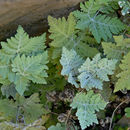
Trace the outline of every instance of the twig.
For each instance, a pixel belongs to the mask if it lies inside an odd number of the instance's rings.
[[[68,113],[67,116],[66,120],[65,125],[67,125],[69,119],[72,109],[73,108],[71,108]]]
[[[51,113],[58,116],[60,114],[58,114],[54,112],[49,112]]]
[[[116,111],[120,106],[130,100],[127,99],[125,100],[118,105],[113,112],[110,123],[109,130],[113,130],[110,128],[112,127],[112,123],[114,115]]]

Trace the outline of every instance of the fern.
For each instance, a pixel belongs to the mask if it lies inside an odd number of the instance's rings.
[[[6,82],[9,84],[15,84],[15,88],[20,95],[23,95],[24,91],[26,90],[28,85],[30,82],[31,81],[35,83],[42,84],[46,84],[45,77],[47,77],[47,75],[46,70],[48,69],[46,65],[48,62],[48,56],[47,51],[43,50],[45,49],[45,34],[42,35],[42,36],[31,38],[29,38],[28,34],[25,32],[21,26],[19,26],[16,35],[10,39],[7,40],[7,44],[6,42],[2,42],[1,45],[2,45],[2,49],[0,51],[0,83],[2,83],[4,85],[8,84]]]
[[[127,118],[130,118],[130,107],[126,107],[128,108],[125,108],[125,114]]]
[[[130,52],[125,56],[124,57],[123,61],[122,59],[122,64],[119,65],[122,71],[116,76],[119,78],[115,86],[114,92],[116,92],[120,90],[126,90],[124,89],[129,90],[130,90],[130,79],[129,81],[130,77],[130,60],[129,62],[130,56]]]
[[[81,87],[82,88],[84,88],[88,90],[92,88],[95,88],[102,89],[103,83],[103,81],[109,81],[109,79],[107,75],[111,75],[115,72],[112,71],[115,69],[115,65],[117,61],[118,60],[109,60],[106,58],[101,59],[100,54],[98,54],[94,57],[92,61],[91,61],[88,57],[84,63],[84,61],[74,50],[70,50],[70,51],[65,48],[63,48],[62,56],[60,62],[63,67],[61,74],[65,76],[65,75],[68,76],[68,82],[77,87],[79,87],[79,84],[78,86],[77,81],[80,81]]]
[[[8,85],[2,85],[1,88],[2,95],[5,95],[6,97],[7,98],[11,96],[15,98],[17,92],[15,88],[15,85],[14,84],[10,84]]]
[[[77,54],[74,50],[70,50],[70,51],[65,48],[63,48],[62,55],[60,62],[63,67],[62,71],[61,72],[62,75],[64,75],[68,76],[68,82],[76,86],[77,88],[78,86],[78,85],[76,81],[77,81],[77,77],[76,76],[78,73],[78,69],[81,65],[83,63],[83,59],[78,55]]]
[[[81,11],[76,11],[73,13],[74,15],[77,19],[78,20],[77,23],[76,27],[79,29],[83,30],[89,28],[89,29],[92,33],[97,41],[98,42],[100,43],[101,39],[105,40],[106,42],[108,38],[112,38],[112,34],[117,34],[124,29],[124,25],[116,18],[112,18],[105,15],[101,15],[97,13],[96,12],[96,11],[100,11],[100,9],[102,6],[102,4],[107,4],[108,1],[96,0],[97,1],[91,0],[86,2],[84,3],[86,4],[82,4],[80,5]]]
[[[93,58],[92,62],[88,57],[86,60],[83,64],[78,70],[79,70],[80,74],[78,77],[79,80],[81,84],[81,88],[86,88],[88,90],[94,87],[100,89],[102,89],[103,83],[101,82],[105,81],[109,81],[109,79],[107,75],[111,75],[115,72],[112,71],[115,69],[115,65],[117,61],[115,60],[109,60],[106,58],[101,59],[100,54],[98,54]]]
[[[82,129],[84,129],[89,126],[93,124],[94,123],[96,123],[97,125],[98,122],[95,112],[98,112],[99,110],[103,110],[105,107],[107,103],[102,99],[101,100],[101,96],[98,94],[94,94],[93,91],[88,91],[87,94],[83,93],[79,93],[75,95],[77,96],[75,96],[71,105],[71,106],[73,109],[77,108],[77,110],[76,114],[80,123]]]
[[[29,35],[25,32],[21,26],[19,26],[17,30],[17,35],[16,33],[15,37],[11,37],[11,39],[7,39],[7,42],[1,42],[2,49],[0,51],[0,56],[1,60],[7,63],[9,63],[11,59],[12,59],[19,54],[19,55],[22,54],[29,54],[33,52],[45,51],[44,50],[45,46],[45,34],[44,34],[39,37],[29,38]]]
[[[34,93],[36,94],[33,94],[33,95],[26,99],[22,96],[19,96],[17,95],[15,103],[13,100],[10,100],[6,99],[0,100],[0,112],[2,112],[5,117],[11,119],[9,120],[14,120],[12,121],[16,122],[16,117],[20,117],[18,116],[23,115],[24,119],[24,121],[28,124],[34,121],[40,116],[41,116],[43,112],[42,105],[43,104],[39,104],[40,101],[38,97],[38,94]]]
[[[46,52],[42,55],[40,55],[33,57],[34,56],[30,57],[25,57],[25,55],[22,55],[22,57],[18,56],[15,58],[12,64],[12,71],[16,73],[15,80],[14,78],[14,82],[16,85],[16,89],[19,93],[19,94],[23,95],[23,93],[26,89],[27,83],[29,83],[29,79],[30,80],[35,83],[44,84],[46,84],[46,82],[44,78],[45,77],[47,77],[47,73],[44,71],[48,68],[47,67],[45,64],[47,63],[47,54]],[[42,65],[42,61],[43,59],[45,63],[43,64]],[[46,57],[45,58],[45,59],[42,58]]]
[[[114,41],[115,39],[116,44],[110,42],[106,43],[108,42],[102,42],[102,46],[104,50],[104,52],[108,58],[111,58],[116,59],[120,61],[124,55],[126,55],[130,50],[130,39],[129,38],[125,38],[121,35],[122,36],[114,36]]]
[[[93,48],[91,47],[85,43],[82,42],[82,39],[87,36],[82,35],[75,29],[76,21],[73,15],[71,13],[66,21],[65,17],[57,19],[51,17],[51,16],[48,17],[48,21],[50,26],[49,32],[52,34],[48,37],[53,40],[50,44],[51,47],[50,52],[52,59],[54,59],[58,57],[60,57],[61,51],[62,53],[62,48],[63,46],[67,48],[68,49],[72,49],[72,48],[76,50],[78,54],[83,56],[85,57],[89,56],[92,57],[99,52],[98,51],[96,48]],[[85,53],[85,49],[89,51],[88,53]],[[90,52],[92,53],[89,53]]]
[[[109,0],[91,0],[88,2],[83,3],[85,4],[81,3],[80,5],[81,11],[85,12],[91,15],[92,14],[96,13],[102,6],[107,5]]]

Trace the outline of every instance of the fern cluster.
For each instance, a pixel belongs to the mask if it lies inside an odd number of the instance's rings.
[[[103,83],[103,81],[109,81],[109,79],[107,75],[111,75],[115,72],[112,71],[116,68],[115,67],[117,60],[109,60],[106,58],[101,58],[100,54],[97,54],[92,60],[91,62],[90,58],[88,58],[85,60],[78,55],[74,50],[70,50],[70,51],[65,48],[63,48],[62,56],[60,62],[63,67],[61,74],[64,75],[68,76],[68,82],[69,82],[77,87],[79,87],[79,86],[77,82],[78,80],[80,83],[81,88],[85,88],[87,90],[94,88],[102,89]]]
[[[118,96],[118,91],[127,92],[130,88],[130,41],[128,31],[124,29],[129,27],[122,22],[122,17],[117,17],[123,15],[126,17],[129,12],[129,2],[126,0],[88,0],[80,4],[80,10],[77,10],[69,14],[68,18],[63,17],[58,19],[48,16],[49,34],[49,40],[48,49],[46,46],[46,35],[45,33],[40,36],[34,37],[30,37],[21,26],[18,27],[16,35],[5,42],[1,42],[0,57],[0,87],[1,91],[0,96],[1,96],[0,103],[0,129],[5,129],[9,130],[18,129],[33,129],[38,130],[48,128],[48,130],[62,130],[70,129],[74,130],[90,128],[94,124],[98,124],[98,119],[102,118],[101,116],[102,111],[105,116],[105,108],[108,108],[107,104],[114,101]],[[125,110],[127,116],[129,116],[129,109],[128,106]],[[81,126],[77,126],[77,120],[78,120]],[[122,9],[120,14],[120,8]]]
[[[117,34],[124,29],[124,25],[116,18],[112,18],[106,15],[107,14],[101,15],[100,13],[103,7],[103,6],[108,4],[108,0],[90,0],[86,2],[84,3],[86,4],[81,3],[80,5],[81,11],[76,11],[73,13],[74,15],[78,20],[76,27],[77,28],[83,30],[88,28],[92,33],[97,41],[98,42],[100,43],[101,39],[105,40],[106,41],[110,38],[112,38],[112,34]]]
[[[15,87],[15,88],[20,95],[23,95],[25,90],[27,89],[27,87],[31,81],[35,83],[42,84],[46,84],[45,76],[46,78],[47,76],[46,70],[49,68],[45,65],[48,63],[48,56],[47,51],[45,51],[46,46],[45,45],[45,39],[46,41],[45,34],[42,35],[42,36],[31,38],[29,38],[29,35],[25,32],[21,26],[19,26],[16,34],[15,37],[11,37],[11,39],[7,39],[7,42],[1,42],[2,49],[0,51],[0,80],[3,85],[7,84],[10,86],[13,83]]]

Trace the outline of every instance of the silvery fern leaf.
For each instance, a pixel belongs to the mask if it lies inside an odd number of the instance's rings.
[[[0,73],[1,77],[5,79],[6,78],[7,78],[10,71],[10,65],[2,62],[0,62]]]
[[[42,53],[44,54],[40,54],[36,56],[33,56],[29,57],[31,56],[26,57],[25,55],[19,56],[19,55],[14,59],[12,65],[11,63],[12,69],[12,70],[16,75],[13,80],[12,82],[14,82],[16,86],[16,90],[18,91],[20,95],[24,95],[23,94],[26,89],[27,83],[28,85],[29,81],[31,81],[35,83],[42,84],[46,84],[45,76],[46,78],[47,76],[46,70],[49,68],[45,65],[48,63],[47,56],[47,52]]]
[[[91,12],[90,14],[91,8],[89,12],[88,6],[85,5],[88,5],[94,0],[90,1],[92,0],[88,1],[87,1],[83,7],[83,4],[81,4],[81,11],[74,11],[73,13],[75,17],[76,17],[78,21],[77,22],[76,28],[83,30],[87,29],[87,28],[91,31],[98,43],[100,43],[101,39],[105,40],[106,42],[108,38],[112,38],[112,34],[117,34],[125,28],[123,24],[124,23],[122,23],[116,18],[112,18],[108,16],[104,15],[101,15],[97,13],[93,13],[96,12],[92,10],[92,15]]]
[[[63,46],[62,53],[62,58],[61,56],[60,62],[63,67],[62,71],[61,72],[62,75],[67,76],[68,76],[68,82],[76,86],[77,88],[78,86],[78,85],[76,81],[77,81],[78,69],[81,65],[83,63],[83,59],[72,49],[70,51],[68,50],[64,47]]]
[[[11,59],[15,58],[16,55],[17,57],[17,55],[25,53],[28,54],[35,52],[43,51],[45,47],[45,43],[46,37],[45,39],[45,34],[42,35],[38,37],[30,38],[29,39],[29,35],[25,32],[21,26],[19,26],[17,30],[17,34],[13,37],[12,37],[9,39],[7,39],[7,42],[1,42],[2,49],[0,51],[0,59],[6,63],[9,63]]]
[[[81,88],[86,88],[88,90],[92,88],[95,88],[102,89],[103,83],[103,81],[109,81],[108,75],[112,75],[114,73],[113,71],[115,68],[115,66],[117,62],[117,60],[109,60],[106,58],[101,58],[100,54],[97,54],[91,61],[88,57],[86,60],[83,64],[78,70],[80,74],[79,74],[78,78],[81,84]]]
[[[71,105],[72,108],[75,109],[77,108],[77,110],[76,114],[80,123],[82,129],[84,129],[89,126],[93,124],[94,123],[98,124],[98,122],[95,112],[98,112],[99,110],[103,110],[105,107],[107,103],[108,102],[106,102],[102,99],[100,94],[94,94],[92,90],[90,91],[88,91],[87,94],[83,93],[77,93],[73,100],[72,104]]]

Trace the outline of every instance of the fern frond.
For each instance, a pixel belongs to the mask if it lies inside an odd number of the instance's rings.
[[[78,77],[76,77],[78,73],[78,69],[81,65],[83,63],[83,59],[72,49],[70,51],[68,50],[64,47],[63,46],[62,56],[60,60],[60,62],[63,67],[62,71],[61,72],[62,75],[64,75],[68,76],[68,82],[76,86],[77,88],[78,86],[77,82],[76,84],[77,78]]]
[[[95,112],[98,112],[99,110],[103,110],[105,107],[107,103],[107,102],[104,101],[99,94],[94,94],[92,90],[90,91],[88,91],[87,94],[83,93],[79,93],[75,95],[77,96],[75,96],[71,105],[71,106],[73,109],[77,108],[77,112],[76,114],[80,123],[82,129],[84,129],[89,126],[93,124],[94,123],[98,124],[98,122]]]
[[[52,34],[48,37],[53,40],[50,44],[51,46],[58,47],[63,47],[63,45],[70,44],[73,40],[73,38],[72,38],[75,33],[75,28],[76,22],[74,16],[71,14],[69,15],[67,21],[64,17],[62,18],[58,18],[60,19],[52,18],[50,15],[48,18],[49,25],[50,27],[49,32]]]
[[[16,86],[16,90],[18,91],[20,95],[23,95],[23,93],[26,89],[26,87],[30,80],[35,83],[43,84],[47,84],[46,83],[45,77],[47,77],[47,73],[44,71],[48,69],[46,65],[47,61],[47,52],[44,52],[43,55],[31,56],[30,58],[29,56],[27,57],[24,55],[23,54],[20,58],[19,54],[13,61],[12,66],[11,64],[12,68],[12,70],[15,74],[16,72],[16,77],[14,78],[14,82]]]
[[[100,43],[101,39],[105,40],[106,42],[108,38],[112,38],[112,34],[117,34],[124,29],[124,25],[116,18],[111,18],[107,16],[103,15],[91,16],[83,12],[77,11],[76,12],[75,10],[74,15],[78,20],[76,28],[77,27],[79,29],[83,30],[89,28],[90,32],[91,31],[98,43]]]
[[[5,63],[2,63],[1,61],[0,66],[0,73],[1,77],[5,79],[6,77],[7,79],[10,69],[10,65],[9,65]]]
[[[103,6],[108,4],[109,0],[90,0],[86,2],[83,4],[82,2],[80,5],[81,11],[88,13],[90,15],[95,13]]]
[[[98,53],[99,53],[98,49],[93,47],[91,47],[87,44],[84,42],[80,42],[80,44],[78,44],[75,48],[76,52],[81,56],[84,58],[91,57],[92,58]]]
[[[7,85],[2,85],[1,88],[2,95],[6,96],[8,98],[10,96],[15,97],[17,92],[15,88],[15,85],[14,84],[11,84]]]
[[[60,123],[57,123],[56,126],[52,125],[52,126],[47,129],[49,130],[66,130],[66,127],[61,125]]]
[[[11,37],[11,39],[7,39],[7,42],[1,42],[2,49],[0,51],[0,57],[1,61],[4,61],[5,63],[9,63],[11,59],[12,59],[19,54],[23,54],[24,53],[29,54],[33,52],[39,52],[40,50],[44,50],[45,46],[45,34],[42,35],[38,37],[30,38],[29,39],[29,35],[25,32],[21,26],[19,26],[17,30],[17,35],[16,33],[15,37]]]
[[[83,30],[87,29],[87,28],[91,31],[98,43],[100,43],[101,39],[105,40],[106,42],[108,38],[112,38],[112,34],[117,34],[125,28],[123,24],[124,23],[122,23],[116,18],[112,18],[105,15],[96,14],[96,11],[100,9],[102,6],[102,4],[109,2],[107,1],[101,0],[94,1],[95,0],[90,0],[86,2],[84,3],[86,4],[81,4],[81,11],[74,11],[73,13],[75,17],[76,17],[78,21],[77,22],[76,28]],[[91,8],[91,6],[94,6],[92,5],[96,5],[94,7],[96,8]],[[98,2],[98,1],[99,1],[99,5]]]
[[[6,99],[0,100],[0,109],[1,107],[0,112],[2,112],[4,116],[4,117],[8,118],[13,121],[16,122],[16,116],[18,116],[23,115],[24,119],[24,120],[27,124],[31,123],[37,119],[37,118],[43,114],[42,104],[39,104],[40,101],[37,93],[34,94],[28,98],[22,97],[24,96],[18,96],[17,94],[15,103],[13,100]],[[19,113],[17,112],[18,110],[19,112]]]
[[[124,89],[129,90],[130,90],[130,52],[125,56],[124,57],[123,61],[122,59],[122,64],[119,65],[122,71],[116,76],[119,78],[115,86],[114,92],[116,92],[120,90],[126,90]]]
[[[108,42],[102,42],[102,46],[104,50],[104,53],[108,56],[106,57],[111,58],[116,59],[120,61],[124,55],[126,55],[130,50],[130,39],[129,38],[125,38],[121,35],[122,36],[114,36],[114,41],[115,39],[116,44],[110,42],[106,43]]]
[[[79,69],[78,68],[80,75],[79,74],[78,78],[81,84],[81,88],[86,88],[88,90],[94,87],[95,88],[102,89],[103,83],[101,82],[105,81],[109,81],[109,79],[107,75],[112,75],[113,73],[114,68],[115,70],[115,65],[117,61],[118,60],[109,60],[106,58],[102,58],[101,60],[100,54],[97,54],[92,60],[92,62],[88,57],[87,59]]]
[[[10,80],[9,82],[8,78],[4,78],[0,76],[0,84],[9,85],[10,84]]]

